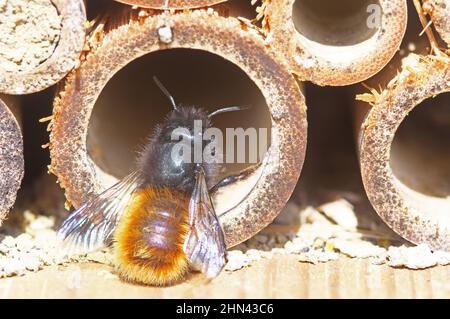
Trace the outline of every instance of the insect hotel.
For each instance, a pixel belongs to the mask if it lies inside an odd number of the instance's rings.
[[[0,290],[6,298],[391,298],[450,298],[450,69],[450,1],[440,0],[23,0],[0,0],[0,153]]]

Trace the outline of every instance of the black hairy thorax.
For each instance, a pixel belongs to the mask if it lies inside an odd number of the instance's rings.
[[[194,188],[195,182],[196,170],[198,165],[202,165],[205,171],[206,181],[215,180],[219,170],[219,164],[194,163],[194,143],[202,143],[202,150],[209,141],[203,141],[203,134],[205,130],[212,126],[205,109],[193,107],[180,107],[175,110],[171,111],[161,123],[157,125],[154,131],[148,139],[144,149],[139,158],[138,163],[138,168],[142,173],[144,186],[161,187],[179,190],[185,192],[192,192]],[[180,139],[177,140],[173,138],[173,132],[180,128],[185,130],[187,134],[185,135],[183,140],[189,142],[192,151],[190,161],[181,160],[178,156],[173,156],[173,150],[175,145],[180,143]],[[194,127],[195,121],[201,121],[201,125],[202,131],[195,136]]]

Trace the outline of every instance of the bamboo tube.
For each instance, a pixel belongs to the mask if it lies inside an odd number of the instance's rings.
[[[0,97],[0,225],[5,218],[9,210],[13,205],[16,199],[16,194],[20,187],[24,174],[23,141],[19,124],[11,111],[2,99],[6,100],[6,97]],[[17,109],[15,109],[17,115],[19,113]]]
[[[264,44],[258,33],[236,19],[220,17],[210,11],[198,11],[143,17],[142,11],[125,23],[103,34],[100,27],[91,39],[100,39],[78,69],[68,76],[55,101],[53,119],[50,125],[51,170],[57,177],[66,194],[66,198],[76,207],[95,194],[109,186],[131,169],[132,161],[127,148],[150,132],[154,123],[168,112],[167,102],[151,81],[152,74],[159,76],[174,93],[175,97],[184,96],[179,102],[216,107],[233,103],[240,105],[252,105],[252,117],[247,119],[250,126],[259,127],[261,117],[265,118],[271,127],[270,146],[261,166],[246,183],[234,185],[228,192],[218,194],[214,199],[217,211],[224,229],[227,245],[233,246],[247,239],[272,222],[289,198],[298,180],[304,159],[307,136],[306,109],[304,99],[296,82],[285,66]],[[226,73],[235,74],[225,81],[220,77]],[[124,87],[129,88],[140,87],[135,91],[125,91]],[[234,120],[242,120],[243,115],[235,115]],[[137,106],[138,102],[142,104],[141,110]],[[218,100],[210,99],[218,95]],[[135,76],[140,71],[140,77]]]
[[[381,94],[375,94],[372,99],[372,107],[363,122],[359,138],[361,172],[368,197],[378,213],[388,225],[403,237],[416,244],[427,243],[434,249],[450,251],[450,166],[450,121],[448,105],[450,86],[450,58],[412,54],[403,60],[403,69]]]
[[[406,29],[407,19],[407,6],[405,0],[347,0],[343,1],[327,0],[320,1],[314,0],[287,0],[271,1],[265,0],[262,10],[264,16],[263,25],[267,34],[267,42],[284,54],[289,61],[291,70],[302,80],[308,80],[320,85],[329,85],[338,86],[352,84],[365,80],[380,71],[390,60],[398,49]]]
[[[426,23],[421,12],[418,19],[415,9],[411,7],[407,33],[399,53],[385,69],[367,82],[368,86],[384,88],[380,92],[374,89],[368,94],[358,95],[354,110],[361,169],[364,185],[369,198],[376,211],[387,224],[400,235],[414,243],[426,243],[435,249],[449,250],[450,219],[448,218],[450,187],[450,138],[448,110],[448,69],[449,57],[436,49],[433,35],[422,32]],[[429,55],[433,50],[437,55]]]
[[[205,7],[228,1],[226,0],[114,0],[116,1],[127,4],[139,6],[140,7],[156,9],[189,9],[196,8]]]
[[[0,92],[11,94],[26,94],[40,91],[60,81],[78,62],[85,38],[85,28],[86,14],[83,0],[32,0],[28,2],[23,0],[16,0],[5,4],[1,9],[2,29],[2,53],[0,57]],[[20,2],[26,2],[25,6]]]

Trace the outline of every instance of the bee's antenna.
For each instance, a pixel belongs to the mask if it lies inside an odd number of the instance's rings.
[[[163,93],[170,101],[174,110],[177,110],[177,108],[175,100],[168,90],[167,89],[159,80],[156,76],[153,76],[153,79],[156,84]]]
[[[230,106],[232,107],[227,107],[219,109],[208,114],[208,118],[212,118],[214,116],[224,113],[238,111],[245,110],[251,108],[248,106]]]

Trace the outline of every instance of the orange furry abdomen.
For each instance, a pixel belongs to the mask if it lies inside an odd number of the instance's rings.
[[[189,198],[183,193],[167,189],[155,189],[151,187],[147,187],[136,192],[130,202],[115,231],[115,265],[120,277],[130,281],[159,286],[172,284],[182,279],[189,270],[189,264],[185,256],[183,249],[184,240],[188,231],[188,212]]]

